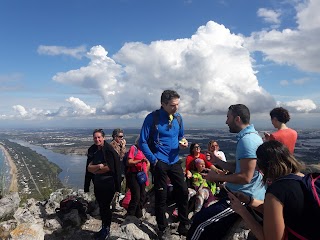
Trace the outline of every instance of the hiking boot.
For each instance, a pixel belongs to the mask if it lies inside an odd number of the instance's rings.
[[[100,231],[94,234],[94,239],[97,240],[108,240],[110,235],[110,228],[108,227],[102,227]]]
[[[170,240],[172,239],[171,232],[168,226],[167,228],[162,231],[160,229],[157,234],[158,235],[158,239],[161,240]]]
[[[177,230],[180,235],[187,236],[188,231],[190,228],[190,224],[180,223],[178,227],[178,230]]]

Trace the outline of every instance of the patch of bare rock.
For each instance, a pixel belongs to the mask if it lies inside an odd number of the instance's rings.
[[[3,197],[0,201],[0,239],[25,240],[65,240],[69,239],[84,240],[93,239],[94,233],[100,231],[101,222],[99,218],[99,210],[92,193],[84,193],[83,190],[74,191],[71,189],[60,189],[51,194],[49,199],[45,201],[37,201],[33,199],[28,199],[26,203],[20,205],[20,199],[18,193],[12,193]],[[113,213],[110,240],[122,239],[123,240],[142,240],[157,239],[157,226],[154,214],[154,197],[151,193],[147,195],[149,200],[146,204],[146,209],[143,218],[139,219],[132,217],[125,217],[126,210],[121,210]],[[67,213],[56,212],[60,205],[60,201],[68,196],[77,196],[83,198],[89,202],[89,210],[87,214],[80,214],[76,208]],[[245,226],[241,220],[234,225],[226,239],[230,240],[232,239],[239,240],[248,238],[249,230]],[[172,238],[174,240],[183,240],[187,238],[178,235],[177,230],[178,224],[175,218],[168,214]],[[172,208],[167,210],[172,213]]]

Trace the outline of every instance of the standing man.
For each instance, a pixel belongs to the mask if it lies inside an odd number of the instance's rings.
[[[178,229],[178,233],[182,235],[186,235],[189,228],[189,220],[187,215],[188,211],[188,192],[187,185],[184,179],[184,175],[179,158],[179,147],[184,148],[188,147],[188,143],[184,137],[184,131],[182,118],[177,112],[180,100],[180,96],[176,91],[170,90],[165,90],[161,96],[161,108],[147,115],[144,121],[141,131],[139,145],[146,157],[151,163],[153,169],[155,193],[155,210],[156,218],[159,230],[158,235],[158,239],[171,239],[168,223],[165,214],[166,210],[167,188],[167,178],[169,177],[177,194],[178,215],[180,222]]]
[[[120,158],[121,164],[121,183],[122,183],[125,176],[124,167],[122,163],[123,158],[126,152],[126,141],[124,138],[124,133],[122,129],[118,128],[117,128],[113,130],[112,136],[113,140],[110,143],[110,144],[118,154]],[[119,203],[119,200],[120,192],[116,192],[115,196],[112,203],[112,208],[114,211],[117,210],[121,210],[122,208]]]
[[[204,177],[208,180],[214,182],[227,182],[226,186],[230,191],[235,192],[239,191],[244,193],[256,199],[263,200],[265,193],[265,187],[262,182],[262,176],[260,172],[256,170],[256,164],[257,160],[256,153],[257,148],[263,143],[262,139],[258,134],[253,125],[250,125],[250,111],[244,104],[237,104],[229,106],[226,123],[229,127],[229,131],[232,133],[237,133],[236,159],[235,163],[229,162],[225,162],[215,156],[214,152],[210,152],[211,156],[211,159],[215,159],[215,162],[223,168],[234,173],[229,175],[218,174],[214,171],[211,171]],[[187,237],[188,240],[207,239],[222,239],[229,229],[239,217],[230,207],[228,203],[228,198],[224,197],[214,204],[196,214],[193,222]]]

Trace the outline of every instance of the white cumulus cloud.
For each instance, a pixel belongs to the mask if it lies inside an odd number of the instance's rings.
[[[303,100],[299,100],[283,103],[282,102],[282,106],[286,107],[290,112],[310,112],[316,110],[317,108],[316,104],[311,100],[309,99],[301,99]]]
[[[296,8],[297,12],[296,16],[297,22],[297,28],[287,28],[280,31],[274,29],[266,32],[266,30],[252,33],[250,37],[246,39],[245,46],[252,51],[261,51],[264,55],[264,59],[276,62],[276,63],[296,66],[300,69],[309,72],[314,72],[319,73],[320,71],[320,46],[320,14],[318,14],[320,10],[320,0],[309,0],[300,5]]]
[[[91,107],[83,102],[83,101],[78,98],[71,97],[66,100],[66,101],[70,103],[72,106],[74,110],[74,114],[77,115],[82,115],[80,116],[86,115],[90,115],[95,113],[96,109]]]
[[[90,60],[89,64],[78,69],[58,73],[52,79],[58,82],[73,85],[86,89],[93,94],[99,94],[102,99],[101,104],[97,104],[96,115],[117,115],[129,117],[135,114],[141,114],[156,108],[160,106],[160,96],[162,91],[166,89],[176,89],[181,96],[181,111],[190,114],[207,114],[224,113],[230,104],[239,103],[247,104],[254,111],[262,111],[275,103],[274,99],[260,86],[253,70],[250,53],[243,45],[243,37],[232,33],[222,25],[209,21],[205,26],[201,26],[194,35],[189,38],[163,41],[156,41],[146,44],[139,42],[126,43],[114,56],[109,57],[107,51],[101,46],[93,46],[87,56]],[[256,102],[262,103],[258,107]]]

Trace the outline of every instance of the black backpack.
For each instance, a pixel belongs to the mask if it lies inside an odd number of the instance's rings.
[[[303,177],[298,176],[294,174],[290,174],[279,179],[276,181],[279,181],[287,179],[292,179],[298,181],[303,184],[302,185],[303,189],[304,190],[306,199],[307,199],[306,204],[312,208],[314,216],[314,219],[319,219],[320,213],[320,173],[316,172],[312,172],[314,173],[309,173],[307,174]],[[307,239],[292,229],[288,227],[286,227],[287,231],[294,235],[298,239]]]
[[[159,109],[152,112],[153,119],[153,123],[152,126],[150,130],[149,137],[147,142],[150,149],[152,153],[156,152],[155,141],[155,139],[153,139],[153,136],[156,131],[158,131],[159,120],[160,116],[160,111]],[[181,129],[181,118],[180,114],[175,114],[174,118],[176,118],[179,124],[179,129]],[[157,139],[157,142],[159,142],[159,139]]]
[[[58,212],[63,213],[67,213],[71,211],[73,209],[77,209],[80,214],[84,214],[88,212],[88,205],[89,205],[88,201],[87,201],[81,197],[71,196],[68,197],[60,201],[60,207],[55,209],[57,213]]]

